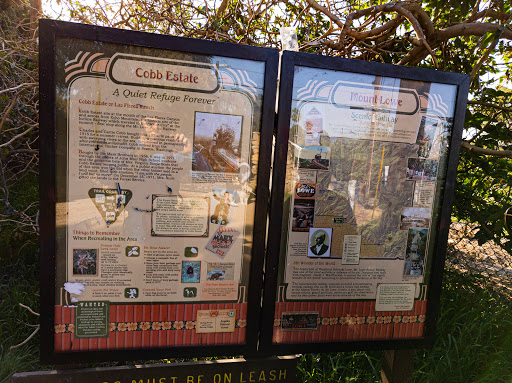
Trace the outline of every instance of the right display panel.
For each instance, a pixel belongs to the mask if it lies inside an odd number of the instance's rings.
[[[453,127],[459,87],[454,84],[391,76],[305,66],[296,61],[291,67],[293,75],[289,88],[281,86],[281,97],[291,90],[291,104],[280,107],[280,113],[289,112],[289,121],[282,137],[288,136],[285,169],[275,169],[280,175],[282,195],[274,196],[272,213],[278,204],[282,209],[280,236],[270,234],[269,255],[279,259],[276,270],[275,303],[273,308],[272,345],[307,343],[385,341],[424,338],[430,283],[435,274],[442,272],[433,267],[435,257],[440,257],[438,243],[446,240],[440,231],[448,172],[450,155],[454,142],[460,145],[460,137],[454,140]]]

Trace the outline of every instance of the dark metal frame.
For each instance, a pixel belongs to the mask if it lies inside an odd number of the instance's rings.
[[[369,349],[394,349],[423,347],[432,345],[435,337],[435,326],[439,313],[439,302],[450,220],[451,209],[455,189],[457,166],[462,137],[464,118],[470,81],[469,76],[461,74],[444,72],[420,68],[412,68],[385,64],[343,59],[288,51],[283,53],[281,71],[278,120],[275,155],[273,169],[272,189],[266,263],[260,349],[265,354],[276,354],[281,355],[297,353],[345,351]],[[289,132],[290,124],[293,82],[295,66],[300,66],[398,78],[456,85],[458,88],[454,116],[453,128],[449,150],[445,189],[438,229],[438,241],[435,245],[436,250],[432,262],[427,301],[426,333],[423,339],[377,340],[315,343],[273,344],[272,339],[281,242],[281,232]]]
[[[270,174],[278,61],[278,51],[274,49],[175,37],[43,19],[40,22],[40,132],[40,219],[41,256],[40,260],[41,276],[41,299],[40,303],[41,327],[40,355],[42,363],[70,363],[115,360],[145,360],[166,357],[189,357],[251,354],[257,350],[264,259],[267,211],[266,207],[269,195],[268,186]],[[147,348],[122,350],[54,352],[54,327],[56,244],[56,124],[55,61],[56,37],[69,37],[78,39],[139,46],[183,52],[252,60],[265,63],[265,73],[259,154],[256,207],[252,255],[249,282],[246,341],[243,345],[193,346],[166,348]]]

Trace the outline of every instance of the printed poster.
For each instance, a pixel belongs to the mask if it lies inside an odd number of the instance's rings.
[[[278,298],[287,301],[315,301],[319,302],[377,300],[377,285],[413,284],[414,299],[419,299],[432,251],[428,246],[436,209],[435,196],[443,182],[444,172],[440,167],[446,161],[448,149],[447,142],[455,104],[455,86],[404,80],[297,66],[295,70],[292,105],[293,115],[293,134],[290,139],[285,189],[285,196],[291,196],[285,202],[285,237],[282,241],[281,255],[282,273]],[[406,307],[397,303],[395,307]]]
[[[249,265],[244,263],[251,248],[246,244],[252,240],[254,200],[249,197],[256,179],[257,157],[251,156],[251,147],[259,138],[265,62],[160,50],[59,38],[57,44],[56,80],[57,84],[57,127],[59,132],[58,151],[63,157],[58,163],[59,202],[57,209],[58,236],[60,240],[57,267],[57,304],[66,305],[88,302],[128,303],[141,304],[155,302],[182,303],[207,302],[244,302],[247,298]]]

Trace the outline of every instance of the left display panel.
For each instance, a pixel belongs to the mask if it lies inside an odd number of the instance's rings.
[[[45,20],[41,20],[41,158],[42,248],[42,359],[55,362],[72,360],[145,359],[162,355],[224,355],[229,352],[246,353],[256,349],[271,149],[277,54],[274,50],[148,34]]]

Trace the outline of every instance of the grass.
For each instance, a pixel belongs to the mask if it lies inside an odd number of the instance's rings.
[[[39,324],[39,317],[19,306],[19,302],[30,307],[35,311],[39,312],[39,286],[38,265],[36,257],[20,257],[12,259],[10,265],[0,267],[0,383],[8,382],[12,373],[19,372],[37,370],[41,368],[39,364],[39,336],[37,335],[24,346],[10,351],[10,347],[24,341],[35,329],[30,326]]]
[[[432,349],[416,350],[414,382],[423,383],[469,383],[512,383],[512,320],[510,316],[510,298],[486,287],[486,281],[483,277],[463,275],[447,270],[441,298],[441,316],[438,323],[436,343]],[[24,255],[11,261],[9,266],[0,266],[1,287],[0,294],[0,383],[9,382],[11,375],[16,372],[40,370],[51,366],[40,366],[38,348],[39,336],[35,337],[25,345],[10,352],[9,347],[23,341],[34,329],[27,325],[38,323],[38,318],[18,305],[20,302],[38,311],[38,272],[37,257]],[[380,381],[381,351],[320,354],[304,354],[300,356],[297,374],[297,382],[319,383],[342,382],[375,383]]]
[[[512,383],[512,319],[510,315],[511,298],[485,287],[487,283],[484,277],[465,275],[447,270],[441,298],[441,315],[438,322],[436,342],[433,348],[416,350],[415,363],[414,382],[423,383]],[[298,368],[298,382],[348,382],[371,383],[380,381],[381,351],[327,354],[306,354],[301,356]]]
[[[417,351],[415,363],[415,382],[441,382],[445,383],[456,382],[512,382],[512,322],[510,316],[510,299],[506,296],[485,287],[487,283],[484,277],[463,275],[456,272],[447,272],[441,299],[441,316],[438,322],[436,343],[432,349]]]
[[[305,354],[301,355],[298,365],[297,378],[298,382],[318,383],[331,382],[379,382],[380,376],[380,372],[381,352],[377,351],[371,352],[353,352],[322,354]]]

